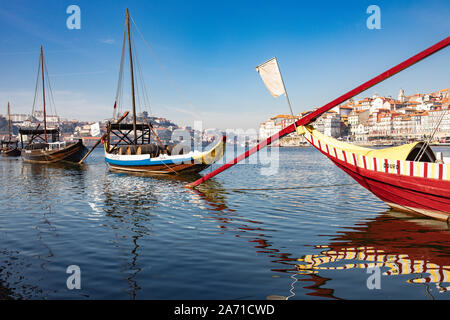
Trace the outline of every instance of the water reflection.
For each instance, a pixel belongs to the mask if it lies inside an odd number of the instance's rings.
[[[192,195],[195,201],[201,209],[206,209],[206,216],[217,221],[221,232],[234,232],[236,237],[248,238],[250,243],[255,243],[254,247],[258,249],[256,252],[274,252],[267,247],[271,246],[268,242],[268,238],[265,237],[264,232],[269,230],[263,228],[263,222],[255,220],[246,219],[235,210],[228,207],[226,203],[227,193],[219,182],[210,180],[200,189],[187,189]]]
[[[376,267],[382,268],[382,277],[390,276],[411,275],[406,282],[415,285],[424,284],[427,293],[433,298],[429,285],[433,284],[439,293],[450,291],[450,286],[446,285],[450,282],[450,233],[446,223],[425,219],[419,219],[391,211],[363,224],[354,227],[344,232],[333,240],[330,244],[316,247],[324,250],[318,254],[308,254],[298,260],[296,274],[310,276],[301,280],[314,282],[312,286],[304,287],[313,291],[310,295],[326,297],[334,297],[332,289],[322,288],[329,279],[321,277],[320,272],[327,270],[335,270],[339,272],[345,272],[352,269],[364,269]]]
[[[65,213],[61,209],[66,205],[70,206],[74,196],[86,193],[86,170],[77,166],[63,163],[47,164],[33,164],[21,162],[16,164],[16,170],[10,172],[15,176],[12,181],[4,177],[6,192],[11,193],[10,200],[18,206],[9,205],[3,210],[10,211],[11,215],[18,225],[22,224],[26,221],[32,221],[28,231],[14,229],[16,234],[26,234],[26,238],[20,239],[25,245],[31,242],[36,250],[31,256],[18,251],[14,255],[3,253],[5,258],[4,262],[8,268],[8,273],[18,277],[20,281],[14,281],[6,277],[6,281],[19,292],[15,297],[24,298],[30,298],[37,295],[45,296],[50,293],[42,290],[35,284],[31,285],[26,283],[26,279],[23,275],[26,269],[16,264],[12,264],[8,261],[19,261],[24,260],[23,264],[30,268],[35,262],[40,273],[46,274],[50,270],[49,266],[55,259],[55,247],[58,247],[58,240],[61,236],[55,222],[60,219],[59,215]]]
[[[315,254],[307,254],[297,259],[292,253],[277,247],[271,239],[277,230],[271,230],[264,226],[263,222],[245,219],[237,212],[226,207],[225,194],[219,185],[218,189],[210,188],[190,191],[197,195],[199,200],[204,201],[209,209],[207,214],[217,220],[222,232],[233,232],[237,238],[246,238],[248,242],[253,244],[256,253],[266,254],[270,261],[280,267],[271,268],[272,272],[290,274],[291,281],[288,296],[268,295],[267,299],[291,299],[296,297],[296,287],[300,285],[307,290],[306,295],[331,299],[341,299],[330,285],[330,272],[348,272],[353,269],[381,268],[382,278],[391,277],[389,281],[395,281],[394,276],[410,276],[405,282],[413,286],[422,285],[430,298],[435,298],[433,291],[443,294],[450,290],[450,235],[449,226],[445,223],[433,220],[420,218],[391,211],[381,214],[376,217],[349,228],[344,228],[329,244],[313,247],[322,252]],[[365,278],[361,285],[366,285]],[[328,276],[322,276],[325,271]]]
[[[2,263],[0,267],[0,300],[19,299],[30,299],[37,296],[41,296],[43,294],[43,290],[36,284],[31,284],[26,281],[23,281],[24,275],[33,263],[29,257],[25,256],[16,250],[0,249],[0,255]]]
[[[41,200],[41,204],[49,206],[55,200],[61,199],[65,196],[60,194],[60,192],[70,186],[70,190],[75,194],[83,194],[86,190],[86,173],[89,168],[67,163],[41,164],[34,164],[23,162],[21,162],[20,173],[21,185],[26,196],[30,198],[37,195]]]
[[[223,186],[219,182],[212,180],[208,180],[201,189],[186,189],[193,197],[193,202],[198,204],[204,209],[208,209],[216,212],[220,212],[224,211],[235,212],[226,205],[226,197],[227,193],[223,191]]]
[[[89,266],[91,274],[101,279],[86,292],[93,298],[149,298],[186,297],[197,295],[202,298],[215,297],[248,298],[234,296],[237,285],[251,298],[274,293],[269,299],[290,299],[307,297],[339,299],[353,290],[338,288],[344,281],[365,288],[367,273],[355,282],[353,271],[373,266],[381,266],[384,281],[400,288],[400,282],[412,288],[425,285],[431,295],[443,297],[449,288],[450,238],[446,224],[389,213],[378,214],[377,202],[363,201],[350,188],[326,189],[315,200],[313,191],[305,188],[301,191],[269,192],[255,189],[265,181],[254,179],[244,187],[254,190],[226,189],[216,180],[210,180],[197,190],[185,189],[183,185],[201,176],[151,176],[108,172],[101,158],[102,162],[80,167],[34,165],[18,162],[1,164],[6,184],[3,193],[4,209],[0,216],[5,222],[0,234],[3,247],[20,249],[15,253],[0,251],[0,255],[7,265],[0,277],[27,298],[39,297],[62,298],[71,297],[54,278],[54,271],[74,257]],[[355,225],[364,209],[374,218]],[[12,270],[17,278],[25,276],[25,281],[3,276]],[[274,188],[296,186],[272,181]],[[18,287],[30,283],[37,286],[27,291]],[[412,290],[403,297],[413,297],[420,290]],[[326,185],[329,181],[316,180],[312,185]],[[327,214],[336,207],[335,202],[344,210]],[[327,241],[317,237],[330,232]],[[218,291],[205,291],[216,285]],[[324,245],[312,247],[311,243]],[[188,285],[181,282],[190,279]],[[26,274],[27,269],[35,275]],[[331,207],[325,202],[334,202]]]
[[[141,288],[138,284],[136,279],[138,275],[142,270],[138,263],[139,255],[140,241],[143,237],[152,235],[151,213],[158,203],[151,184],[144,179],[136,179],[136,177],[125,175],[107,174],[103,187],[104,199],[103,209],[107,218],[112,218],[105,220],[108,227],[114,231],[115,239],[113,240],[116,247],[121,251],[120,256],[126,259],[120,273],[127,275],[126,280],[128,287],[126,291],[129,295],[130,299],[135,299],[138,292]]]

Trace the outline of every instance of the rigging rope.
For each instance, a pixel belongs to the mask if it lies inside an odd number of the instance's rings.
[[[115,103],[115,108],[113,112],[113,119],[116,119],[117,115],[117,111],[121,112],[122,101],[123,91],[122,83],[123,81],[123,75],[124,57],[125,53],[124,55],[126,44],[125,46],[126,40],[126,28],[124,28],[124,33],[122,49],[120,66],[118,83],[116,92]]]
[[[48,75],[47,65],[45,61],[46,60],[43,60],[44,64],[44,73],[46,74],[47,78],[47,86],[49,94],[49,98],[51,99],[48,99],[50,106],[50,111],[54,113],[58,120],[58,127],[60,127],[60,120],[57,114],[56,105],[54,99],[52,88],[50,82],[49,73]]]
[[[135,40],[132,33],[130,33],[130,41],[132,44],[134,50],[132,51],[133,59],[135,63],[138,74],[134,75],[135,87],[135,97],[136,101],[137,113],[141,111],[148,111],[151,115],[152,113],[150,105],[150,100],[147,93],[147,88],[145,84],[143,73],[139,57],[137,52]],[[115,101],[116,105],[114,112],[113,118],[117,117],[117,112],[121,112],[123,101],[123,93],[124,87],[123,83],[124,79],[124,69],[126,50],[127,28],[127,24],[125,20],[124,36],[123,37],[122,50],[119,74],[119,79],[116,92],[116,97]]]
[[[37,77],[36,81],[35,92],[33,103],[31,116],[30,121],[31,123],[33,116],[34,118],[34,113],[35,109],[36,101],[38,93],[39,78],[40,74],[41,66],[41,54],[39,58],[38,69]]]
[[[146,110],[145,107],[148,106],[149,113],[152,114],[152,113],[150,105],[150,100],[147,93],[148,92],[145,83],[141,66],[137,51],[135,41],[133,36],[132,40],[134,51],[136,65],[138,72],[140,83],[143,87],[139,89],[142,93],[143,105],[143,109]],[[135,82],[139,83],[139,80]]]
[[[414,161],[420,161],[420,160],[425,152],[427,147],[428,147],[432,140],[434,136],[442,121],[448,110],[442,110],[442,113],[437,124],[434,128],[433,132],[432,133],[425,143],[422,146]]]
[[[157,57],[149,43],[146,41],[142,33],[132,17],[130,15],[130,18],[143,41],[146,45],[160,68],[171,84],[181,97],[182,97],[186,104],[190,106],[193,110],[199,114],[201,114],[200,113],[183,93],[179,88],[178,86],[169,74],[164,66]]]
[[[141,92],[143,101],[142,105],[145,110],[145,106],[148,106],[148,109],[151,115],[152,113],[150,106],[150,101],[148,96],[146,87],[141,66],[140,61],[138,56],[135,42],[133,36],[132,41],[134,50],[135,62],[136,67],[138,71],[137,76],[138,74],[140,82],[136,80],[136,84],[138,105],[141,110],[141,98],[139,93]],[[152,129],[151,125],[144,116],[144,122],[150,127],[154,135],[159,144],[160,142],[159,138],[156,132]],[[166,167],[174,173],[178,175],[179,174],[168,165],[163,162]],[[164,150],[164,147],[161,142],[161,146]],[[139,86],[142,85],[142,88]]]

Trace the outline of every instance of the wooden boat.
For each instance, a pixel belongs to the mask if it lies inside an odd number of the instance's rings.
[[[1,143],[1,155],[4,157],[16,157],[20,156],[21,152],[19,148],[18,147],[18,141],[16,140],[12,140],[12,130],[11,125],[10,108],[10,104],[8,101],[8,134],[9,132],[8,140],[2,140]]]
[[[21,155],[21,151],[18,147],[18,142],[16,141],[1,141],[1,146],[2,144],[1,151],[1,155],[4,157],[18,157]]]
[[[424,142],[418,142],[385,149],[371,149],[357,146],[342,142],[322,134],[310,126],[298,127],[298,132],[304,135],[308,142],[359,183],[391,207],[400,211],[420,214],[444,221],[449,221],[450,213],[450,164],[438,163],[432,149],[428,146],[424,146]],[[422,148],[423,155],[419,161],[415,160]]]
[[[59,129],[49,129],[45,131],[42,129],[20,129],[19,132],[22,138],[25,136],[31,137],[28,144],[22,149],[21,155],[24,161],[32,163],[53,163],[61,161],[73,162],[77,162],[81,160],[87,151],[87,149],[83,144],[81,138],[77,141],[63,142],[59,141]],[[51,142],[45,141],[44,136],[46,135],[51,135],[52,137]]]
[[[203,152],[197,151],[183,151],[184,148],[179,148],[169,145],[164,145],[161,141],[153,128],[153,125],[147,121],[143,123],[137,123],[136,118],[136,110],[132,46],[131,45],[131,35],[130,16],[127,8],[126,15],[126,27],[123,40],[121,64],[122,71],[127,38],[128,42],[131,82],[132,112],[132,123],[108,123],[106,136],[104,140],[105,159],[111,170],[134,172],[143,172],[153,174],[161,174],[198,173],[223,157],[227,138],[223,135],[211,150]],[[118,93],[120,91],[121,83],[121,76],[119,77]],[[114,105],[116,110],[118,103],[117,98]],[[152,133],[154,138],[158,142],[152,142]]]
[[[3,140],[2,142],[1,140],[1,155],[4,157],[18,157],[21,155],[21,151],[18,147],[18,142],[16,141],[7,141]]]
[[[109,142],[105,144],[105,159],[111,170],[121,171],[144,172],[154,174],[176,174],[180,173],[189,174],[197,173],[205,169],[215,162],[222,158],[225,150],[226,138],[224,135],[212,149],[203,152],[197,151],[193,151],[183,154],[171,154],[167,145],[165,150],[155,144],[117,145],[111,145]],[[128,124],[120,125],[122,130],[132,127]],[[112,131],[115,126],[111,125],[110,130]]]
[[[61,161],[76,162],[80,161],[86,153],[87,149],[83,144],[81,139],[74,141],[60,141],[60,133],[59,128],[47,128],[46,104],[45,87],[45,77],[43,48],[41,48],[39,63],[38,80],[41,71],[42,79],[43,113],[43,129],[39,129],[40,125],[39,123],[35,129],[27,128],[20,128],[19,132],[21,141],[22,149],[21,156],[24,161],[32,163],[39,163],[43,164],[48,163],[53,163]],[[24,145],[25,136],[27,145],[25,147]]]

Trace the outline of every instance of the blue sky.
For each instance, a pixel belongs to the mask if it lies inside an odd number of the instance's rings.
[[[44,47],[58,114],[67,119],[100,120],[111,116],[118,76],[125,12],[126,7],[170,76],[192,105],[188,104],[174,87],[136,33],[135,37],[153,114],[166,117],[184,125],[192,125],[194,120],[204,120],[204,127],[231,128],[257,128],[261,122],[272,116],[289,110],[283,97],[274,100],[265,88],[254,67],[272,57],[277,56],[295,113],[323,105],[341,94],[448,36],[450,32],[450,2],[446,1],[303,1],[110,1],[46,1],[0,0],[0,27],[2,34],[0,41],[0,106],[5,106],[9,100],[15,113],[29,113],[32,107],[40,44]],[[450,52],[448,48],[362,94],[367,97],[375,93],[396,96],[401,87],[408,94],[438,90],[449,86]],[[81,9],[81,30],[69,30],[66,26],[66,7],[76,3]],[[367,7],[374,4],[381,8],[381,30],[370,30],[366,27]]]

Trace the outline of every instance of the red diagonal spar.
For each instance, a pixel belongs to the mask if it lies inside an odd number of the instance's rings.
[[[259,144],[208,174],[185,186],[191,188],[197,186],[241,161],[273,142],[295,131],[296,126],[301,126],[306,125],[313,121],[318,117],[329,110],[351,98],[377,84],[385,80],[403,70],[446,47],[450,44],[450,37],[448,37],[443,40],[430,47],[370,80],[357,87],[302,118],[296,121],[295,125],[293,124],[283,129],[276,134],[259,143]]]

